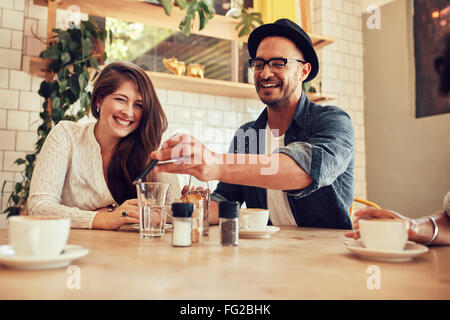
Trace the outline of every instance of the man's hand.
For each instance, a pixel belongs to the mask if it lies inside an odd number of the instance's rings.
[[[186,134],[181,134],[170,138],[163,143],[161,150],[152,152],[151,157],[160,161],[171,160],[178,160],[173,163],[159,164],[154,168],[155,172],[163,172],[183,174],[189,174],[194,176],[200,181],[220,180],[221,174],[220,162],[218,161],[222,155],[210,151],[205,145],[195,138]]]

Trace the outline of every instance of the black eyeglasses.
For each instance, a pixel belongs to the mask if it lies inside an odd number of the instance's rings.
[[[264,69],[266,64],[269,65],[270,70],[275,73],[279,73],[284,71],[286,67],[287,62],[290,61],[299,62],[304,64],[306,61],[294,58],[272,58],[268,60],[265,60],[261,58],[253,58],[249,59],[249,64],[251,69],[256,72],[262,72]]]

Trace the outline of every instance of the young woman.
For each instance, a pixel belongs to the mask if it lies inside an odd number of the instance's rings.
[[[91,101],[91,112],[98,121],[84,124],[68,121],[60,121],[51,131],[42,148],[33,173],[28,202],[28,214],[52,217],[69,217],[72,221],[72,228],[117,229],[127,223],[138,223],[139,216],[136,189],[132,182],[144,169],[150,160],[150,153],[159,147],[163,133],[167,128],[167,120],[149,77],[142,69],[132,63],[116,62],[105,67],[94,85]],[[171,183],[171,190],[169,194],[169,201],[180,197],[179,185],[176,176],[149,173],[147,181],[156,181]]]

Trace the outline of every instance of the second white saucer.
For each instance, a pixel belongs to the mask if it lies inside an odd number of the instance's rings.
[[[259,230],[242,230],[244,229],[239,230],[239,237],[251,238],[255,238],[268,237],[272,234],[279,231],[280,229],[279,227],[271,226],[266,226],[266,228]]]
[[[401,262],[410,261],[412,258],[425,253],[428,252],[428,248],[426,246],[410,241],[406,243],[404,250],[400,251],[386,251],[374,250],[365,248],[361,240],[349,240],[343,244],[354,254],[361,258],[365,259],[382,261],[393,262]]]

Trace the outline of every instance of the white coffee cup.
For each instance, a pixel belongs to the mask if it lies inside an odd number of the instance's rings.
[[[408,238],[408,228],[409,226],[407,221],[398,219],[358,219],[360,237],[363,243],[366,248],[375,250],[394,251],[402,251],[404,248]]]
[[[244,208],[240,210],[239,225],[240,229],[247,230],[260,230],[266,228],[269,218],[269,209],[249,208]]]
[[[29,216],[13,216],[8,219],[9,225],[9,240],[10,244],[14,250],[16,255],[21,256],[48,257],[48,258],[58,256],[64,248],[67,242],[70,230],[71,220],[68,218],[52,218]]]

